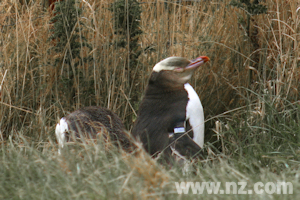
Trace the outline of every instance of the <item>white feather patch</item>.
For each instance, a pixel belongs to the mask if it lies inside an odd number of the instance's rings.
[[[68,124],[65,118],[61,118],[61,119],[57,125],[56,126],[55,132],[58,143],[60,148],[63,148],[65,140],[65,133],[68,132],[69,128],[68,129]]]
[[[191,85],[187,82],[184,86],[185,90],[188,92],[188,96],[189,100],[186,109],[186,119],[190,121],[189,122],[193,130],[194,135],[193,139],[202,149],[204,142],[204,114],[202,105],[198,95]]]

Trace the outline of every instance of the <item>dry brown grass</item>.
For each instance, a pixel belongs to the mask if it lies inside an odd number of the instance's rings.
[[[295,12],[300,5],[297,0],[277,0],[267,1],[268,15],[253,16],[253,23],[258,29],[258,38],[259,47],[255,52],[251,51],[251,43],[239,21],[239,17],[246,17],[244,12],[229,5],[230,0],[220,1],[203,1],[194,3],[190,5],[174,3],[165,4],[161,1],[141,1],[142,14],[140,23],[143,34],[140,39],[141,48],[150,47],[156,48],[155,52],[144,51],[139,58],[138,66],[128,66],[128,50],[116,47],[112,13],[107,9],[113,1],[97,1],[91,0],[83,1],[79,4],[84,8],[84,18],[79,18],[86,26],[82,32],[92,46],[92,51],[81,50],[82,55],[93,55],[93,62],[77,67],[84,79],[74,78],[73,88],[68,88],[63,84],[62,77],[67,77],[72,68],[63,64],[55,65],[54,60],[58,55],[49,50],[56,43],[47,41],[51,33],[49,21],[51,17],[49,11],[43,11],[39,0],[29,6],[22,6],[16,1],[3,0],[0,6],[0,75],[1,93],[0,111],[1,115],[0,129],[1,139],[20,132],[36,137],[53,137],[54,123],[67,112],[83,106],[92,105],[98,105],[110,108],[118,114],[126,123],[127,128],[130,129],[139,103],[137,99],[130,99],[134,96],[141,98],[153,65],[158,61],[171,55],[182,56],[192,59],[200,55],[208,55],[212,61],[196,72],[192,82],[201,99],[208,119],[231,109],[250,103],[259,103],[259,99],[247,91],[245,87],[257,93],[265,91],[277,97],[278,106],[281,110],[281,99],[287,99],[292,102],[297,102],[299,98],[299,35],[300,11]],[[253,55],[259,53],[259,63],[253,63]],[[208,129],[214,126],[214,120],[209,120],[207,124]],[[249,81],[249,70],[253,71],[254,77]],[[129,79],[129,73],[134,74],[133,79]]]

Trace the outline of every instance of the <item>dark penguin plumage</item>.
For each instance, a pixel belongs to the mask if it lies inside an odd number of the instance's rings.
[[[204,56],[191,61],[180,57],[170,57],[156,64],[150,77],[148,85],[146,89],[144,97],[140,105],[137,119],[132,130],[132,134],[143,143],[144,149],[153,155],[166,149],[168,151],[168,145],[177,139],[174,135],[174,130],[176,127],[183,128],[186,132],[187,108],[189,100],[189,95],[184,86],[191,77],[196,68],[197,68],[210,59]],[[201,149],[192,139],[189,134],[186,134],[178,140],[173,147],[182,154],[193,154]],[[192,136],[192,131],[189,132]]]
[[[128,135],[123,124],[120,118],[114,113],[108,109],[100,107],[94,106],[90,106],[75,111],[64,117],[60,121],[57,125],[55,131],[57,140],[61,148],[65,145],[63,144],[75,138],[72,137],[79,138],[83,137],[90,139],[95,139],[97,136],[97,134],[103,134],[103,136],[110,139],[116,145],[120,144],[123,149],[128,150],[134,146],[129,134]]]

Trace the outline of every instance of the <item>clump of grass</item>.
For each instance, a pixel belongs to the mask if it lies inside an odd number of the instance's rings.
[[[21,134],[18,140],[10,140],[6,145],[2,145],[0,153],[1,157],[0,165],[1,177],[1,198],[5,199],[9,198],[30,199],[48,198],[63,199],[82,198],[86,199],[101,198],[123,197],[127,199],[136,196],[140,196],[140,192],[147,194],[154,190],[158,190],[165,187],[163,182],[167,180],[163,169],[146,154],[141,152],[139,157],[135,158],[124,152],[120,154],[117,149],[112,146],[109,150],[105,149],[103,144],[100,140],[96,143],[91,141],[87,144],[77,143],[69,143],[63,150],[61,155],[57,155],[57,145],[49,143],[30,143]]]
[[[223,144],[222,149],[225,154],[233,158],[242,159],[243,162],[256,166],[259,171],[262,168],[268,168],[274,172],[279,172],[285,168],[289,168],[290,164],[293,164],[295,160],[299,160],[299,156],[297,155],[299,143],[299,132],[300,128],[299,123],[299,105],[286,101],[281,102],[283,105],[279,108],[275,99],[268,94],[261,96],[259,94],[255,94],[259,100],[258,102],[247,106],[237,114],[230,116],[221,117],[219,123],[218,128],[215,130]]]
[[[293,183],[293,194],[280,196],[276,194],[271,197],[275,199],[289,199],[299,195],[299,186],[298,182],[295,178],[299,172],[299,164],[295,162],[288,165],[275,165],[262,167],[262,163],[260,164],[249,162],[256,160],[255,158],[249,158],[250,154],[236,156],[211,156],[206,160],[201,161],[194,165],[194,169],[192,173],[183,173],[182,168],[176,165],[171,168],[165,168],[157,163],[144,152],[140,152],[135,156],[124,152],[120,152],[113,146],[109,149],[105,149],[105,145],[101,141],[84,143],[68,143],[63,150],[60,156],[57,152],[57,144],[50,142],[44,142],[32,143],[20,133],[19,138],[8,140],[6,145],[1,145],[0,156],[0,197],[4,199],[39,199],[43,198],[68,199],[121,198],[126,199],[139,198],[146,199],[150,198],[167,199],[187,199],[194,199],[195,195],[191,191],[187,194],[178,195],[175,182],[187,181],[202,182],[221,182],[221,189],[225,189],[225,182],[247,182],[247,189],[251,189],[256,182],[271,182],[284,181]],[[214,198],[218,197],[226,199],[231,199],[237,194],[225,195],[218,194],[214,195],[205,192],[200,196],[210,198]],[[265,198],[265,194],[259,195],[253,193],[250,197]],[[248,198],[248,195],[238,196],[243,197]],[[274,172],[274,166],[278,170]]]
[[[78,2],[74,0],[67,0],[65,1],[60,1],[56,2],[54,7],[53,16],[50,21],[51,25],[50,34],[48,41],[52,43],[52,48],[49,49],[50,56],[54,54],[55,60],[48,64],[57,67],[58,65],[61,70],[56,75],[59,81],[57,87],[69,92],[62,92],[65,94],[67,102],[80,101],[78,93],[88,96],[94,96],[94,91],[92,90],[94,82],[85,78],[86,74],[79,66],[87,66],[92,63],[92,57],[88,55],[91,50],[91,45],[88,43],[86,38],[83,34],[84,25],[81,19],[83,10],[80,7]],[[87,70],[91,72],[91,69]],[[77,89],[81,88],[81,90]]]
[[[126,0],[117,0],[110,6],[110,10],[113,14],[115,33],[115,38],[114,45],[121,50],[126,52],[125,58],[126,62],[121,67],[126,73],[127,81],[128,79],[129,95],[131,96],[130,101],[131,107],[137,107],[137,103],[141,94],[134,86],[138,84],[139,80],[137,75],[139,64],[139,59],[138,59],[142,52],[140,42],[140,38],[143,33],[140,27],[141,15],[141,7],[138,1],[134,0],[124,1]],[[132,123],[133,114],[132,117],[128,116],[126,122]],[[129,106],[125,105],[125,113]]]

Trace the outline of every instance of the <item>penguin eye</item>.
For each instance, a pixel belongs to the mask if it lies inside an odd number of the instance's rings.
[[[185,69],[178,67],[174,69],[175,72],[179,72],[180,73],[184,71],[184,70]]]

